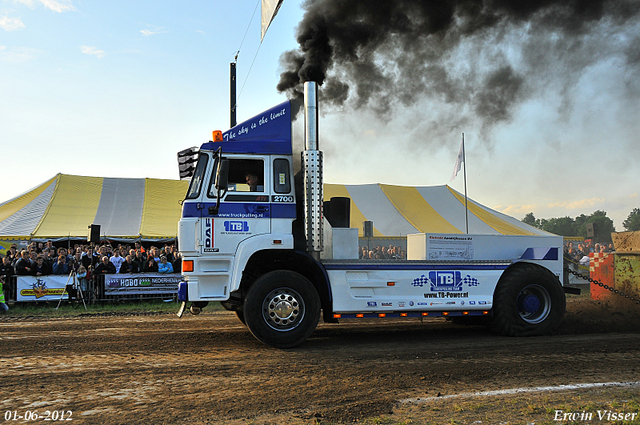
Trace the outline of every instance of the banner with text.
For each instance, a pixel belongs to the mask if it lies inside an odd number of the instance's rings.
[[[129,295],[145,295],[168,294],[177,294],[178,288],[178,284],[181,280],[182,276],[178,274],[139,273],[141,274],[109,274],[105,275],[104,286],[104,296]]]
[[[55,301],[59,301],[67,283],[72,284],[73,280],[67,275],[48,275],[46,276],[18,276],[16,286],[16,302]],[[68,299],[68,294],[65,293],[63,299]]]

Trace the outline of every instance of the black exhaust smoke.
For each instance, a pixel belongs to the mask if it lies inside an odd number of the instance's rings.
[[[354,108],[371,108],[382,116],[389,113],[393,105],[410,106],[427,97],[456,106],[481,119],[483,128],[487,129],[500,122],[509,120],[514,106],[534,93],[550,70],[561,68],[553,78],[561,78],[560,86],[577,83],[575,72],[607,55],[621,53],[601,51],[588,44],[593,31],[606,32],[638,19],[640,2],[631,0],[400,0],[309,0],[304,4],[305,14],[297,29],[298,50],[285,52],[281,57],[283,71],[277,88],[293,99],[301,98],[303,81],[316,81],[320,86],[319,96],[324,107],[348,105]],[[637,68],[639,62],[628,59],[638,53],[630,40],[621,50],[627,57],[627,63]]]

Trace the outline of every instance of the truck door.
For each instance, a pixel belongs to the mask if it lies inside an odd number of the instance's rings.
[[[271,214],[269,201],[270,193],[270,175],[265,172],[267,167],[266,158],[253,156],[248,157],[236,156],[225,158],[229,161],[228,186],[226,193],[221,194],[220,205],[217,214],[212,206],[216,204],[217,192],[215,188],[215,173],[212,173],[209,184],[207,208],[203,209],[203,253],[235,254],[238,244],[246,239],[259,234],[270,233],[271,228],[270,221]]]

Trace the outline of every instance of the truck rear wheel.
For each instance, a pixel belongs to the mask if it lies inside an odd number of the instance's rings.
[[[290,348],[298,345],[305,341],[313,332],[318,324],[320,313],[320,301],[318,293],[310,281],[300,274],[290,271],[283,270],[270,272],[257,279],[249,289],[244,302],[243,312],[246,324],[254,336],[263,343],[278,348]]]
[[[564,291],[558,279],[550,270],[534,264],[521,263],[506,272],[499,281],[494,295],[494,319],[492,324],[495,331],[501,334],[511,336],[532,336],[548,334],[558,326],[565,312],[566,302]]]

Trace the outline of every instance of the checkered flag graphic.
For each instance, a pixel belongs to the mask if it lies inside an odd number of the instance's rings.
[[[422,287],[430,284],[430,282],[429,278],[424,275],[422,275],[422,276],[413,280],[412,285],[415,286]]]
[[[462,281],[463,285],[473,286],[477,286],[479,285],[479,281],[475,278],[470,277],[472,276],[467,275]]]

